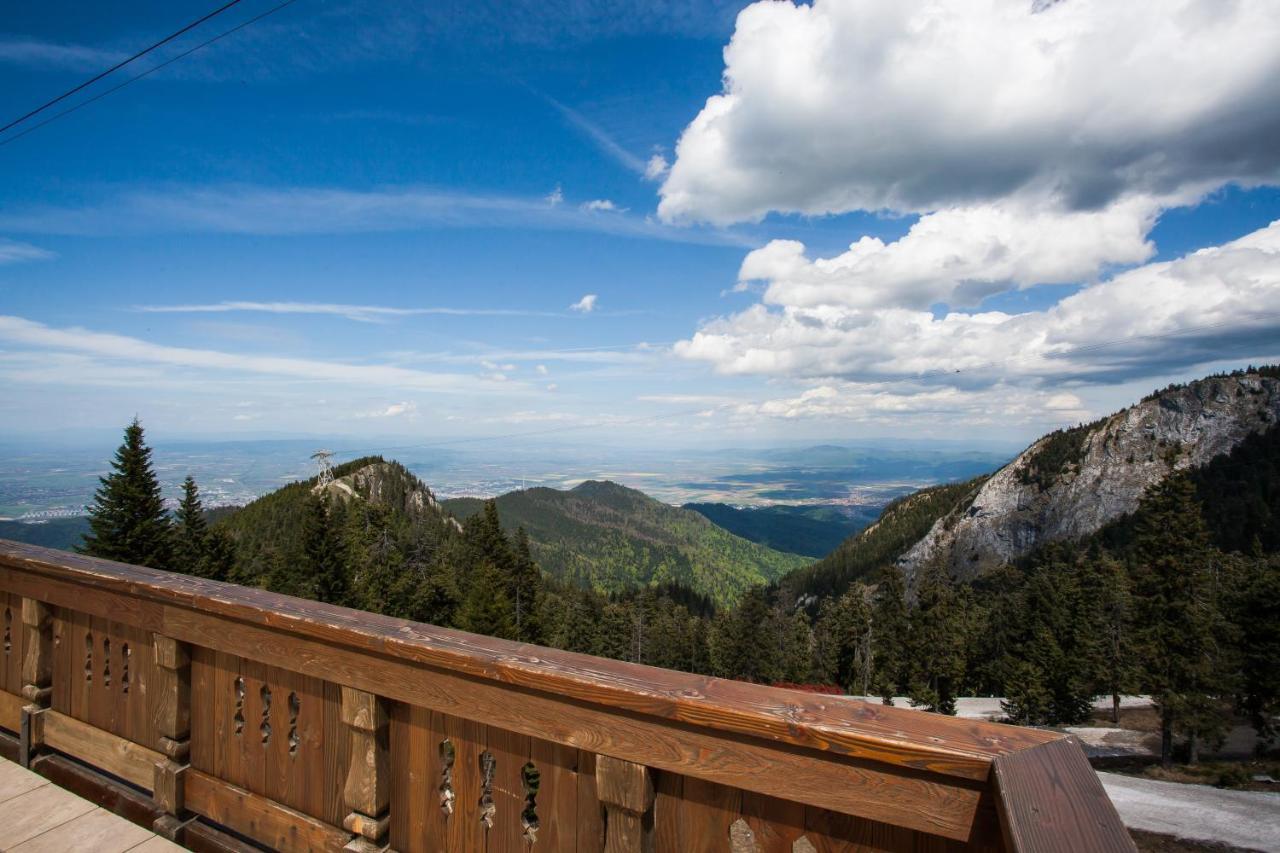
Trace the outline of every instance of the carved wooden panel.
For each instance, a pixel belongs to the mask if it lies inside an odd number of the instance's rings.
[[[658,774],[654,807],[654,846],[656,851],[675,850],[697,853],[828,853],[851,851],[862,853],[960,853],[964,851],[985,851],[996,853],[996,848],[966,845],[960,842],[879,822],[862,819],[675,774]]]
[[[53,692],[51,708],[150,749],[158,749],[158,732],[154,723],[157,697],[150,690],[154,666],[151,632],[120,623],[57,607],[53,624]]]
[[[584,770],[579,750],[396,702],[391,706],[391,848],[404,853],[485,850],[489,853],[578,850],[579,808],[585,794],[590,800],[583,812],[587,833],[598,824],[599,804],[595,797],[594,763]]]
[[[341,798],[349,760],[349,733],[339,718],[339,687],[322,680],[199,647],[192,648],[191,695],[192,711],[190,761],[195,769],[339,827],[347,813]]]

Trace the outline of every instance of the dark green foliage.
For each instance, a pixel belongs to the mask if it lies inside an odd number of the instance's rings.
[[[84,536],[91,530],[88,516],[66,518],[55,518],[31,523],[25,522],[0,520],[0,538],[46,547],[64,550],[82,550]]]
[[[1221,610],[1223,590],[1218,583],[1208,531],[1195,500],[1194,486],[1186,476],[1172,476],[1152,489],[1137,515],[1131,570],[1133,578],[1135,640],[1147,684],[1161,714],[1163,764],[1171,763],[1174,732],[1186,733],[1195,742],[1220,738],[1229,722],[1223,713],[1221,698],[1229,693],[1229,663],[1226,659],[1225,624]]]
[[[910,628],[905,580],[900,569],[890,564],[880,570],[877,586],[872,599],[873,649],[875,691],[888,703],[893,697],[906,689],[910,678],[908,663],[909,650],[907,646]]]
[[[173,570],[215,580],[227,580],[234,566],[234,546],[224,531],[212,531],[208,525],[207,514],[202,505],[197,485],[192,477],[188,475],[183,484],[183,496],[173,520]]]
[[[512,534],[522,526],[527,532],[532,557],[550,578],[609,594],[651,585],[677,584],[713,598],[720,605],[732,603],[747,588],[779,577],[785,572],[807,562],[800,556],[782,553],[737,537],[695,512],[663,504],[637,491],[609,482],[589,481],[567,491],[537,488],[508,493],[495,500],[505,533]],[[456,499],[443,502],[444,508],[460,518],[470,519],[485,510],[486,503],[475,499]]]
[[[818,558],[830,553],[849,537],[856,534],[873,522],[880,512],[878,507],[863,506],[848,508],[829,506],[781,505],[739,508],[723,503],[688,503],[683,508],[698,512],[720,527],[738,536],[783,552]]]
[[[1029,457],[1026,465],[1019,473],[1019,479],[1024,484],[1036,484],[1041,491],[1049,489],[1057,480],[1059,476],[1083,460],[1085,441],[1090,433],[1104,423],[1105,419],[1086,424],[1082,424],[1071,428],[1056,430],[1040,440],[1038,448]]]
[[[169,569],[173,562],[172,539],[169,518],[164,508],[160,486],[151,464],[151,449],[145,444],[143,427],[136,418],[125,430],[124,439],[111,464],[112,472],[100,480],[101,485],[95,494],[95,502],[89,509],[91,532],[85,536],[82,552],[93,556],[161,569]]]
[[[330,518],[329,500],[326,495],[310,495],[307,501],[307,514],[303,534],[305,559],[304,564],[312,597],[324,602],[343,605],[349,604],[351,592],[344,537]]]
[[[483,559],[473,567],[468,582],[468,588],[457,617],[458,628],[476,633],[508,639],[514,638],[515,631],[512,605],[507,593],[507,583],[499,569],[489,561]]]
[[[1250,560],[1245,571],[1246,576],[1235,601],[1235,623],[1240,626],[1241,670],[1240,705],[1250,718],[1259,736],[1259,749],[1274,748],[1280,738],[1280,728],[1276,725],[1280,716],[1280,558],[1274,555],[1269,558]]]
[[[912,704],[940,713],[955,715],[955,705],[966,671],[963,600],[957,593],[953,582],[940,562],[932,560],[923,567],[919,578],[915,605],[910,614],[909,662],[910,672],[910,695]]]
[[[1221,455],[1190,475],[1214,543],[1221,550],[1256,555],[1280,551],[1280,425],[1274,425],[1264,432],[1247,437],[1228,454]]]
[[[964,482],[931,487],[899,499],[886,506],[879,519],[864,531],[848,539],[829,556],[807,567],[792,572],[779,582],[797,597],[840,595],[856,580],[869,580],[878,569],[894,560],[924,536],[936,521],[971,500],[986,476]]]

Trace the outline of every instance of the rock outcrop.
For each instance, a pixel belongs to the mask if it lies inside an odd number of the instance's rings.
[[[1036,442],[982,485],[971,502],[962,503],[935,523],[928,534],[898,560],[909,576],[929,559],[942,558],[955,576],[965,578],[1025,555],[1041,544],[1087,536],[1109,522],[1134,511],[1148,488],[1172,473],[1199,466],[1232,449],[1250,434],[1260,433],[1280,421],[1280,380],[1251,373],[1238,375],[1211,377],[1154,394],[1140,403],[1093,424],[1051,434]]]

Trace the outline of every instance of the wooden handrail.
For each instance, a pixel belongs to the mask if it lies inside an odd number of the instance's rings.
[[[496,639],[248,588],[0,540],[0,591],[126,624],[179,642],[313,676],[353,690],[648,767],[960,841],[1015,849],[1062,850],[1097,849],[1099,839],[1112,839],[1107,849],[1134,849],[1078,745],[1058,733],[948,717],[836,697],[718,679]],[[1059,808],[1052,800],[1018,809],[1019,795],[997,785],[992,768],[1013,767],[1012,778],[1051,773],[1072,783],[1042,790],[1075,800],[1063,809],[1086,809],[1090,831],[1075,840],[1068,825],[1038,834],[1028,826]],[[1052,756],[1050,764],[1009,758],[1034,754]]]

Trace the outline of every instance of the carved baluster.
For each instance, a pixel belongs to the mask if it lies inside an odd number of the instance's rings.
[[[52,616],[50,606],[34,599],[22,598],[22,617],[25,645],[22,673],[22,693],[28,704],[22,708],[20,727],[19,764],[28,768],[33,755],[43,743],[43,713],[49,706],[52,693]]]
[[[157,747],[166,757],[156,763],[154,772],[153,801],[167,813],[155,821],[152,830],[174,841],[184,825],[184,775],[189,766],[188,761],[190,740],[190,649],[188,644],[160,635],[154,635],[154,688],[158,696],[154,720],[158,735]]]
[[[653,853],[653,817],[654,791],[650,770],[645,766],[599,754],[596,760],[596,780],[598,796],[606,811],[606,853]]]
[[[341,720],[351,731],[351,759],[344,790],[345,805],[350,811],[342,823],[346,829],[356,834],[346,849],[363,852],[385,849],[389,823],[389,727],[385,700],[373,694],[343,686],[341,690]]]

